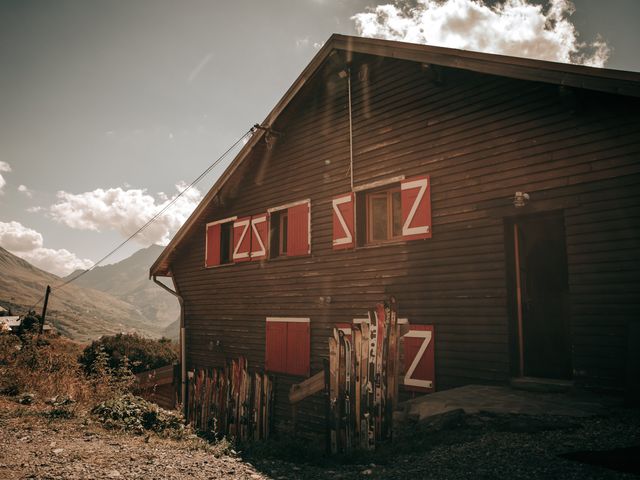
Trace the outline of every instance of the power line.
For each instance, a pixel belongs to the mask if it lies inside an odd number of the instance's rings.
[[[246,132],[221,155],[206,169],[195,179],[166,205],[149,220],[137,230],[89,268],[80,272],[75,276],[56,286],[51,289],[53,294],[53,290],[59,290],[78,279],[92,270],[114,254],[135,237],[142,232],[176,203],[176,201],[200,181],[214,168],[239,144],[248,136],[254,132],[257,127],[253,126]],[[35,302],[29,309],[30,311],[45,298],[44,294],[40,299]]]

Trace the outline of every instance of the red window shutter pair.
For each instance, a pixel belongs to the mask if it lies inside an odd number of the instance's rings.
[[[435,390],[435,361],[434,348],[435,340],[434,329],[433,325],[411,325],[408,333],[403,337],[404,347],[404,366],[403,370],[404,376],[404,387],[408,390],[424,392],[431,392]]]
[[[431,217],[430,180],[429,176],[408,179],[401,182],[402,225],[402,235],[404,240],[431,238]],[[353,193],[335,197],[332,202],[333,212],[333,250],[355,248],[355,197]]]
[[[234,221],[233,228],[233,262],[239,262],[254,260],[259,260],[267,258],[268,232],[268,218],[266,214],[256,216],[243,218]]]
[[[265,370],[272,372],[301,376],[308,376],[310,372],[310,324],[308,319],[276,319],[268,318],[266,324]]]
[[[287,213],[288,218],[287,235],[287,256],[293,256],[308,255],[310,252],[310,203],[307,202],[288,208]]]
[[[235,262],[240,262],[252,260],[259,260],[267,258],[268,233],[268,214],[260,215],[233,220],[232,231],[232,260]],[[206,231],[206,242],[205,265],[209,267],[220,265],[221,261],[220,254],[221,244],[222,222],[218,222],[207,225]]]

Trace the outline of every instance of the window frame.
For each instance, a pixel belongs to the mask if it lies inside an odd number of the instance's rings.
[[[394,192],[401,196],[401,185],[394,183],[375,189],[362,192],[365,204],[364,209],[365,229],[364,227],[365,237],[362,246],[369,246],[403,242],[402,229],[402,213],[400,212],[401,217],[400,232],[394,236],[394,219],[393,200]],[[374,198],[380,198],[384,196],[386,199],[386,239],[373,239],[373,202]],[[400,196],[400,209],[402,204]]]

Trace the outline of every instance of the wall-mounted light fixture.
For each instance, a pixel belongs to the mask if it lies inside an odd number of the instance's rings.
[[[528,202],[530,200],[530,196],[528,193],[524,192],[515,192],[515,194],[513,198],[513,203],[516,208],[520,208],[525,206]]]

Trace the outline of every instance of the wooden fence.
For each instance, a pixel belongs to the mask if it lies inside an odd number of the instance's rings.
[[[269,375],[257,372],[249,374],[247,361],[243,356],[226,364],[224,368],[201,368],[189,372],[187,420],[197,429],[215,434],[227,435],[241,441],[257,440],[269,438],[273,405],[273,380]]]
[[[163,408],[168,409],[175,409],[179,403],[178,394],[180,379],[180,365],[169,365],[159,368],[139,373],[135,375],[136,379],[136,386],[139,391],[140,396],[159,405]]]

